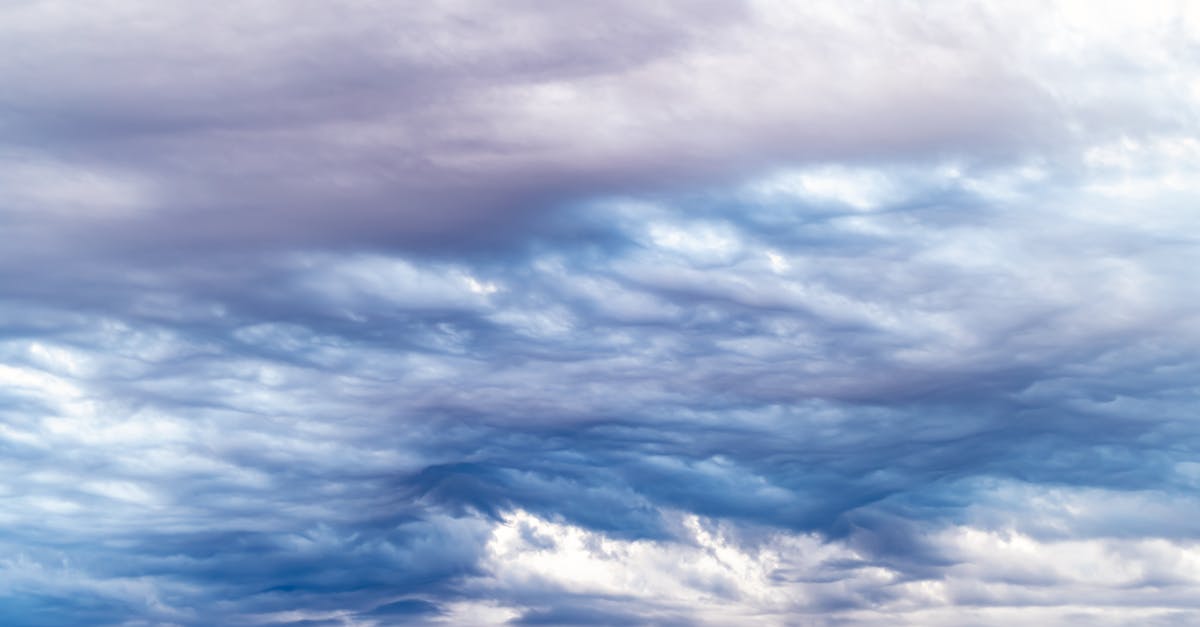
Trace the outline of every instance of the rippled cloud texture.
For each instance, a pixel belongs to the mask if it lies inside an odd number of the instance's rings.
[[[1192,625],[1200,623],[1200,124],[1200,6],[1194,3],[608,2],[173,2],[14,0],[0,5],[0,624],[9,625]]]

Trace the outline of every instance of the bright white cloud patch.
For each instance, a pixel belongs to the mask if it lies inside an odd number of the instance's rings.
[[[636,603],[647,620],[681,620],[705,624],[794,624],[797,620],[821,623],[951,624],[954,616],[968,615],[976,625],[1004,625],[1014,617],[1054,626],[1084,620],[1097,624],[1125,624],[1149,619],[1178,620],[1196,616],[1197,608],[1178,609],[1183,591],[1200,582],[1200,549],[1193,543],[1161,539],[1116,539],[1108,537],[1039,540],[1016,529],[952,525],[930,531],[932,544],[945,553],[948,564],[934,576],[916,577],[872,562],[844,541],[825,541],[813,535],[766,531],[746,536],[727,524],[685,515],[675,517],[679,536],[672,541],[622,540],[567,524],[551,522],[520,510],[508,514],[491,532],[483,565],[486,574],[468,585],[502,592],[503,598],[528,598],[524,591],[550,589],[541,594],[572,596],[598,616],[616,617],[622,604]],[[526,606],[509,607],[512,616],[530,613],[553,620],[553,602],[539,608],[535,598]],[[947,610],[965,605],[974,608],[955,615]],[[1016,607],[1030,608],[1015,615]]]

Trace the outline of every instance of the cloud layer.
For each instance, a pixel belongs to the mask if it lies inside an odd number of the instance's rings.
[[[829,625],[1190,624],[1200,618],[1197,386],[1200,331],[1197,103],[1200,17],[1190,6],[960,5],[729,3],[264,3],[239,8],[110,1],[97,3],[15,2],[0,10],[0,81],[0,230],[0,613],[5,625],[798,624]]]

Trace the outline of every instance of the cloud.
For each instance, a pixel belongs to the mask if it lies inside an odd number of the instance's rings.
[[[1085,141],[1097,126],[1106,137],[1184,130],[1195,96],[1185,49],[1195,18],[1163,6],[1123,21],[1093,20],[1087,7],[1043,11],[1037,4],[1001,9],[974,4],[936,12],[869,2],[841,8],[761,2],[739,8],[720,3],[611,3],[603,9],[523,3],[502,10],[473,3],[438,3],[401,10],[371,3],[314,4],[264,3],[253,10],[225,11],[168,3],[108,2],[80,11],[53,1],[8,6],[3,36],[24,53],[0,66],[6,89],[7,178],[20,175],[18,191],[36,183],[29,169],[76,172],[76,190],[97,197],[87,211],[74,208],[64,185],[38,202],[42,215],[23,231],[32,239],[24,255],[53,246],[205,254],[215,248],[304,245],[374,246],[460,253],[464,248],[518,239],[553,208],[595,195],[687,187],[699,181],[733,181],[776,163],[929,159],[950,156],[989,162]],[[1163,97],[1130,101],[1120,90],[1133,67],[1157,69],[1140,73],[1138,90]],[[99,212],[104,194],[122,209]],[[1136,34],[1138,48],[1122,45]]]
[[[75,616],[110,623],[131,616],[186,625],[205,621],[196,608],[220,602],[223,622],[433,622],[479,616],[529,623],[734,621],[750,616],[839,616],[838,620],[936,622],[947,607],[1051,606],[1039,620],[1065,620],[1049,599],[1071,585],[1077,606],[1097,601],[1092,591],[1131,585],[1125,578],[1083,581],[1071,572],[1011,566],[1012,554],[1076,551],[1085,573],[1107,552],[1190,546],[1196,529],[1160,521],[1190,519],[1190,505],[1167,505],[1194,486],[1187,449],[1165,447],[1164,438],[1187,443],[1195,313],[1178,257],[1159,252],[1166,234],[1132,216],[1098,215],[1085,200],[1124,201],[1074,181],[1075,200],[1049,218],[1042,197],[1058,201],[1057,175],[1028,176],[1014,172],[943,167],[912,180],[905,168],[879,167],[848,175],[898,189],[870,209],[757,184],[733,186],[684,211],[690,197],[602,201],[575,209],[572,220],[603,235],[582,242],[542,239],[529,254],[442,261],[390,254],[281,253],[259,267],[146,270],[142,286],[126,278],[127,301],[17,290],[14,312],[54,311],[12,331],[3,345],[8,399],[4,415],[15,559],[8,590],[14,619],[49,625]],[[704,556],[701,522],[722,528],[720,546],[754,569],[773,602],[745,590],[741,574],[691,574],[679,565]],[[601,560],[616,579],[650,571],[655,589],[572,586],[570,578],[598,572],[579,560]],[[1147,581],[1189,586],[1185,569],[1156,563],[1142,567]],[[1117,606],[1185,611],[1171,596],[1135,596]],[[824,562],[766,566],[763,541],[785,561],[822,547]],[[691,606],[684,591],[740,607],[736,616]],[[652,569],[606,545],[662,552]],[[562,553],[564,537],[581,538],[576,558]],[[1099,502],[1135,502],[1108,512]],[[999,608],[977,620],[1003,622]]]
[[[0,185],[0,477],[0,620],[11,625],[108,624],[819,624],[1183,624],[1195,621],[1195,399],[1197,324],[1194,107],[1197,79],[1189,42],[1199,24],[1186,6],[1158,5],[1117,20],[1096,20],[1091,5],[827,6],[608,3],[601,8],[522,2],[500,8],[452,2],[400,9],[380,4],[264,4],[234,12],[173,4],[24,2],[5,7],[0,34],[22,53],[2,61]]]

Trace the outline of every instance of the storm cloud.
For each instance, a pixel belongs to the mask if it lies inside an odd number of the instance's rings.
[[[1200,619],[1200,424],[1196,420],[1200,343],[1200,139],[1200,13],[1186,3],[1067,3],[505,2],[261,2],[250,4],[27,1],[0,6],[0,565],[0,621],[7,625],[730,625],[1193,624]]]

